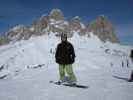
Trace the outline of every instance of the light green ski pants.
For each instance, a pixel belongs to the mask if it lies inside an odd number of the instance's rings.
[[[66,72],[71,82],[72,81],[76,81],[76,78],[74,74],[73,69],[71,64],[64,65],[60,64],[59,67],[60,80],[64,80],[65,75],[65,71]]]

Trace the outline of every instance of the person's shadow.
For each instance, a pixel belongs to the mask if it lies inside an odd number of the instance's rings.
[[[121,80],[128,81],[129,81],[129,79],[125,77],[121,77],[119,76],[113,75],[113,77]]]

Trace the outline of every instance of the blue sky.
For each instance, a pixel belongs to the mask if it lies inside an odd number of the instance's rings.
[[[8,30],[11,27],[18,24],[30,25],[34,19],[35,19],[44,14],[48,14],[53,8],[58,8],[62,10],[67,20],[77,15],[81,17],[82,21],[88,23],[92,20],[93,20],[99,15],[103,14],[109,18],[115,26],[117,34],[117,35],[122,43],[125,44],[131,44],[133,45],[133,5],[133,0],[0,0],[0,33],[1,33]]]

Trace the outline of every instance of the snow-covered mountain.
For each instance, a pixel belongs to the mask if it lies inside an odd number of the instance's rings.
[[[69,20],[66,20],[66,19],[63,13],[60,9],[53,9],[48,15],[44,15],[37,19],[33,21],[31,25],[29,26],[20,25],[16,25],[16,26],[8,30],[10,31],[6,32],[6,37],[5,39],[9,40],[7,41],[1,41],[1,38],[0,40],[0,44],[5,44],[5,42],[8,43],[14,41],[23,40],[27,40],[33,36],[38,36],[48,34],[52,32],[55,33],[56,36],[60,36],[60,34],[64,33],[68,34],[68,37],[72,37],[75,32],[79,34],[81,36],[88,35],[88,37],[90,36],[89,32],[93,32],[93,34],[97,35],[100,40],[104,42],[108,41],[114,43],[119,43],[119,40],[116,35],[115,30],[113,26],[109,20],[108,19],[108,18],[102,15],[101,17],[101,15],[96,18],[96,20],[90,22],[86,25],[83,23],[79,16],[76,16]]]
[[[130,73],[133,68],[129,55],[130,51],[133,47],[127,46],[123,46],[117,43],[106,42],[102,42],[94,33],[90,32],[90,38],[88,38],[88,35],[80,36],[76,31],[73,36],[73,37],[68,39],[74,46],[76,54],[76,61],[73,66],[78,82],[78,84],[88,85],[90,87],[86,90],[61,86],[57,86],[48,82],[52,80],[57,81],[59,77],[58,72],[58,66],[55,62],[55,58],[54,57],[57,44],[60,42],[60,38],[55,36],[56,33],[51,32],[46,35],[38,36],[33,36],[27,40],[23,40],[16,42],[11,42],[7,45],[1,46],[0,51],[0,91],[0,96],[1,100],[75,100],[81,100],[81,98],[84,100],[132,100],[133,96],[133,84],[125,81],[125,79],[129,79]],[[122,63],[125,65],[122,67]],[[127,62],[129,63],[127,67]]]

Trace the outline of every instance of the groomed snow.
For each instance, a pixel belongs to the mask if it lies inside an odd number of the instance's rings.
[[[129,52],[132,47],[128,46],[123,46],[118,44],[106,43],[101,42],[97,37],[92,34],[90,38],[83,36],[79,36],[76,32],[72,38],[68,40],[74,45],[76,54],[76,61],[73,65],[74,71],[78,80],[78,84],[86,85],[90,87],[87,89],[81,89],[61,86],[57,86],[48,82],[52,80],[57,81],[59,77],[58,72],[58,66],[55,62],[54,56],[56,47],[60,40],[60,39],[54,36],[54,33],[52,33],[48,36],[46,35],[38,37],[34,37],[29,40],[25,41],[15,42],[17,43],[11,43],[8,45],[0,47],[0,78],[5,77],[4,79],[0,79],[0,100],[82,100],[80,99],[87,100],[132,100],[133,96],[133,83],[126,82],[125,79],[129,78],[131,70],[133,69],[133,65],[129,57]],[[129,61],[129,65],[127,68],[127,59]],[[122,67],[122,60],[124,63],[124,67]],[[4,66],[4,68],[1,67]]]

